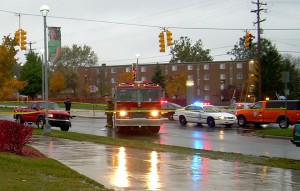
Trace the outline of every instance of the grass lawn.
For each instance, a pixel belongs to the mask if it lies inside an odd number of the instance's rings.
[[[98,104],[84,103],[72,102],[71,110],[72,109],[79,109],[94,110],[92,109],[99,110],[105,110],[106,105],[104,104]],[[4,102],[0,102],[0,105],[7,106],[7,107],[12,106],[20,106],[24,107],[28,105],[29,104],[25,102],[21,102],[3,101]],[[64,108],[65,107],[63,102],[57,102],[60,108]]]
[[[1,176],[0,181],[0,191],[15,190],[13,191],[24,190],[36,191],[43,190],[68,190],[72,191],[83,190],[87,191],[90,190],[95,190],[106,191],[111,190],[106,188],[102,185],[84,176],[62,164],[57,161],[45,157],[43,158],[36,158],[25,156],[21,156],[5,152],[0,152],[0,172]]]
[[[260,136],[269,135],[275,136],[288,137],[292,137],[292,130],[291,128],[285,129],[275,128],[273,129],[268,129],[256,130],[255,133],[256,134]]]

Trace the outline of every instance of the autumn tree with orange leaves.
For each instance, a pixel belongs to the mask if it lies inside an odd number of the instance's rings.
[[[166,77],[166,86],[165,88],[167,96],[172,98],[173,97],[177,98],[181,96],[185,96],[186,94],[186,88],[187,74],[183,73],[178,73],[174,74],[168,75]]]
[[[66,87],[66,83],[65,79],[63,75],[60,71],[56,70],[52,75],[50,82],[50,91],[55,94],[60,94]]]
[[[25,81],[19,81],[13,77],[13,67],[17,62],[17,61],[15,57],[18,51],[13,47],[17,44],[16,43],[15,39],[10,38],[10,36],[4,36],[2,44],[0,44],[0,101],[2,101],[6,99],[7,98],[12,96],[14,91],[18,91],[23,89],[26,85],[27,87],[27,82]]]

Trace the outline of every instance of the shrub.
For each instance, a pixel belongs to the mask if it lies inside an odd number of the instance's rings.
[[[0,120],[0,151],[5,151],[18,154],[22,154],[22,150],[25,144],[29,143],[29,142],[32,136],[33,128],[33,127],[17,123],[13,121],[4,120]]]

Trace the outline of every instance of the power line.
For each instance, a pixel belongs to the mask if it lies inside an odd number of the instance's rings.
[[[134,26],[141,27],[160,28],[158,29],[165,28],[179,29],[188,30],[213,30],[232,31],[242,31],[246,29],[244,28],[227,28],[207,27],[189,27],[169,26],[149,25],[143,24],[131,23],[123,22],[107,21],[103,20],[87,19],[77,18],[71,17],[51,16],[46,16],[49,18],[62,19],[80,21],[94,22],[101,23],[114,24],[121,25]],[[285,28],[287,29],[281,28],[264,28],[263,30],[268,31],[266,30],[279,31],[296,31],[300,30],[300,28]],[[4,12],[8,13],[25,15],[30,16],[34,16],[43,17],[40,15],[24,13],[20,13],[9,11],[4,10],[0,10],[0,12]],[[249,30],[259,30],[255,28],[251,29]]]

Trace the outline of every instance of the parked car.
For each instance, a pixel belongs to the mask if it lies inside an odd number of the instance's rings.
[[[183,108],[183,107],[175,103],[164,101],[162,101],[161,104],[161,108],[162,112],[161,113],[162,117],[165,117],[169,119],[170,120],[174,120],[173,117],[174,114],[176,109],[178,109]]]
[[[234,103],[228,106],[225,111],[230,113],[235,114],[237,110],[243,109],[247,109],[251,107],[253,104],[254,103],[244,102],[236,102],[238,103]]]
[[[213,105],[207,105],[199,104],[195,104],[189,105],[181,109],[177,109],[173,115],[174,119],[179,121],[181,125],[185,125],[189,122],[190,123],[196,123],[199,125],[206,124],[210,127],[215,127],[215,125],[225,125],[226,127],[230,127],[235,123],[237,122],[237,117],[233,114],[221,111],[221,109]]]
[[[34,123],[36,124],[38,128],[43,128],[44,125],[46,121],[46,112],[45,108],[47,103],[43,101],[32,101],[28,103],[27,107],[22,107],[14,108],[13,113],[14,111],[13,117],[16,121],[17,122],[22,124],[26,122],[29,123]],[[49,124],[53,127],[59,127],[63,131],[68,131],[71,126],[70,115],[68,112],[60,110],[60,109],[57,103],[53,102],[48,102],[48,114]]]
[[[293,137],[291,141],[291,142],[297,146],[298,147],[300,147],[300,124],[296,124],[293,129]]]

